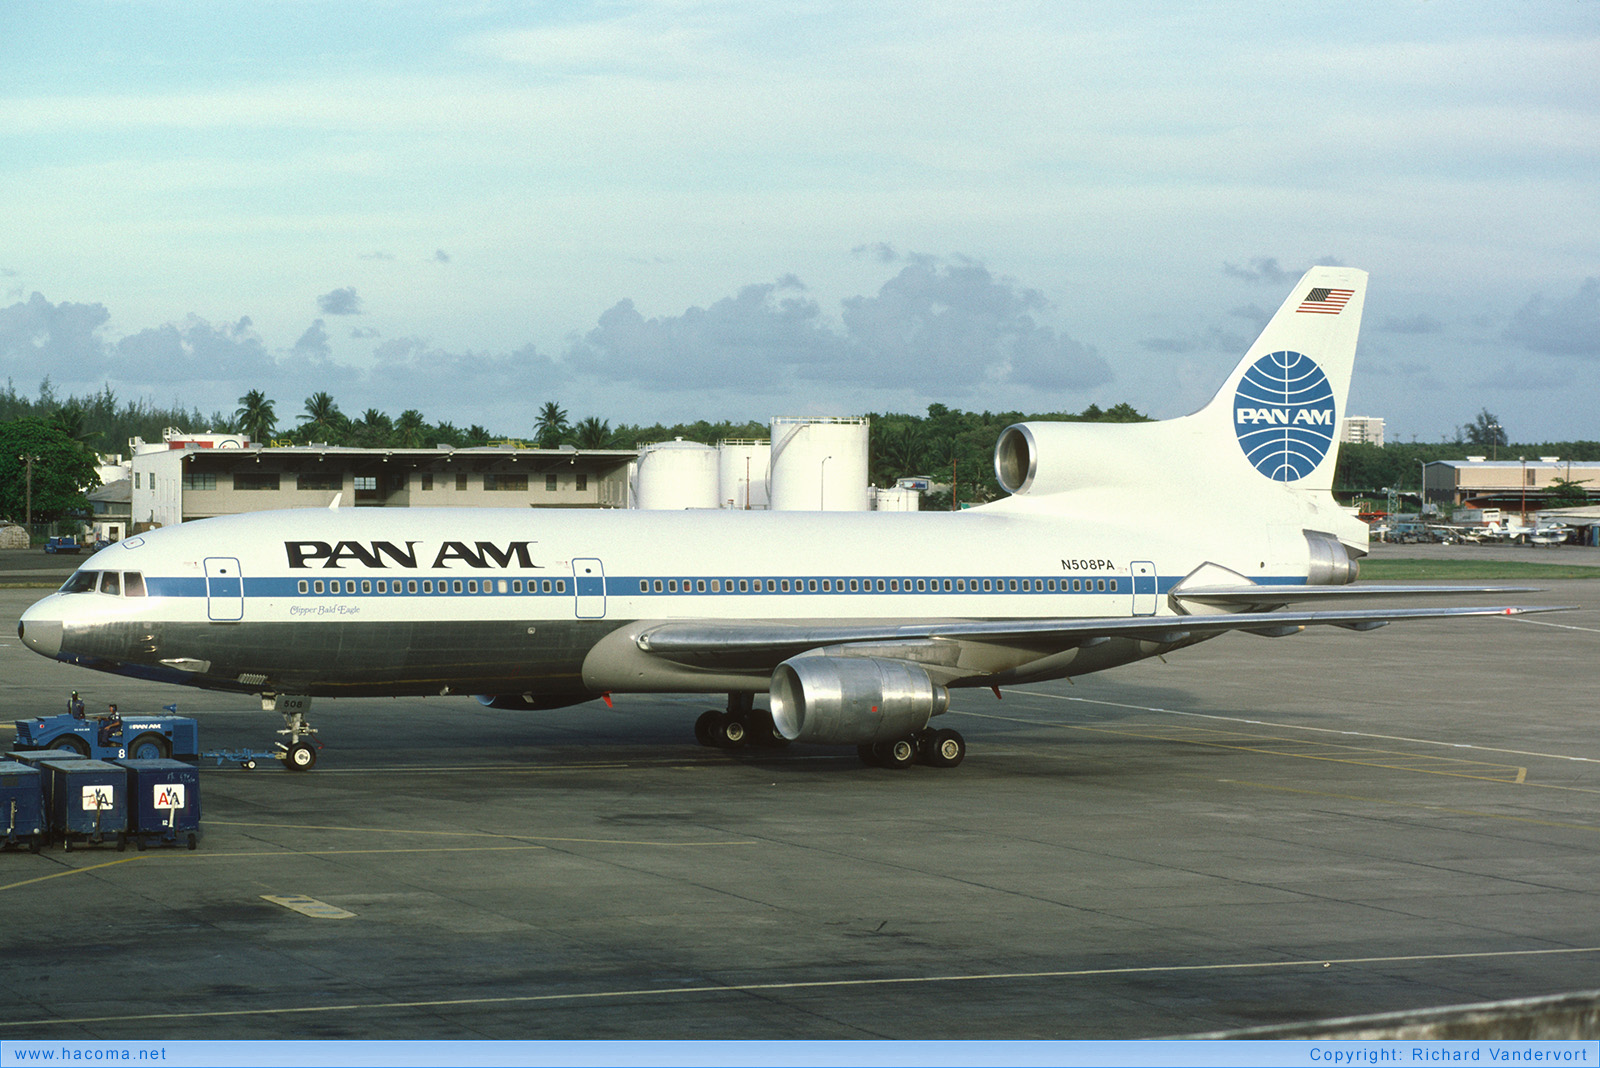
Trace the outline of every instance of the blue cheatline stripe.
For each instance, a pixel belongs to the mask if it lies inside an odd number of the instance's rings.
[[[1076,578],[1021,576],[947,578],[943,576],[856,576],[690,577],[664,576],[609,576],[604,579],[603,595],[627,598],[797,596],[938,596],[947,597],[1131,595],[1135,592],[1166,595],[1182,581],[1182,576],[1083,576]],[[364,597],[514,596],[571,598],[574,594],[571,578],[468,576],[441,578],[306,578],[277,576],[243,579],[245,598]],[[205,578],[152,577],[145,580],[149,596],[203,599],[209,595]],[[1259,576],[1254,581],[1261,586],[1305,585],[1304,576]]]

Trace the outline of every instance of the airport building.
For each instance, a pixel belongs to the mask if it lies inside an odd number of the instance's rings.
[[[1432,461],[1425,468],[1425,498],[1427,502],[1532,513],[1545,508],[1551,488],[1558,481],[1581,482],[1591,501],[1600,500],[1600,463],[1563,460],[1557,457],[1492,461],[1483,456],[1470,456],[1463,460]]]
[[[635,450],[542,449],[499,446],[467,448],[371,449],[318,445],[268,448],[228,438],[228,443],[204,441],[214,435],[191,435],[134,451],[128,491],[130,533],[202,518],[262,510],[329,506],[337,500],[340,507],[426,507],[430,506],[620,508],[628,504],[628,469],[638,456]]]

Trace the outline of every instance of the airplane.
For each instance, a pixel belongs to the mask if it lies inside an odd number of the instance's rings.
[[[1002,431],[993,462],[1007,498],[959,512],[899,513],[336,508],[245,513],[143,532],[93,554],[63,586],[25,611],[18,632],[29,649],[59,661],[132,677],[261,695],[264,708],[284,714],[288,768],[305,769],[317,760],[306,710],[312,697],[472,695],[493,708],[551,709],[632,692],[727,694],[726,708],[701,714],[694,731],[704,745],[812,743],[855,747],[868,764],[956,766],[967,752],[960,732],[929,726],[958,692],[1068,678],[1174,652],[1232,631],[1278,637],[1321,625],[1368,631],[1395,621],[1547,611],[1549,607],[1350,607],[1366,599],[1413,594],[1514,593],[1517,589],[1354,586],[1369,529],[1330,497],[1339,427],[1355,355],[1368,276],[1355,268],[1314,267],[1302,278],[1209,403],[1189,416],[1130,425],[1024,421]]]

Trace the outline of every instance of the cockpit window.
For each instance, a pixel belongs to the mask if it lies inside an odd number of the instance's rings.
[[[125,572],[123,575],[124,595],[128,597],[146,597],[146,591],[142,573],[138,572]]]
[[[109,571],[102,573],[100,585],[100,593],[120,596],[121,589],[120,582],[120,576],[118,572]]]
[[[66,593],[92,592],[95,588],[99,577],[99,572],[81,570],[74,573],[61,588],[59,592]]]

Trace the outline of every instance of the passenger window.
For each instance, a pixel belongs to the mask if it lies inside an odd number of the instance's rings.
[[[672,579],[667,581],[668,593],[677,593],[677,579]]]
[[[511,592],[514,594],[518,594],[522,593],[522,581],[519,579],[515,579],[511,581]]]
[[[926,581],[922,579],[918,579],[916,582],[916,588],[918,592],[926,592]]]
[[[738,585],[738,589],[740,593],[744,593],[748,592],[748,580],[739,580]]]
[[[540,584],[541,592],[547,593],[551,592],[551,580],[545,579]],[[660,585],[658,580],[656,587],[657,592],[660,592]]]
[[[466,584],[468,593],[476,594],[478,590],[477,580],[467,580]]]
[[[297,586],[299,594],[307,594],[309,591],[309,583],[305,580],[300,580]]]
[[[775,580],[768,579],[766,582],[766,592],[775,592],[776,586]],[[786,583],[785,585],[785,592],[786,590]]]
[[[376,587],[376,593],[383,594],[388,592],[387,584],[387,580],[378,580]]]
[[[706,584],[705,580],[696,580],[695,586],[696,592],[704,593],[706,590]],[[687,580],[685,586],[687,591]]]
[[[649,590],[649,580],[639,580],[639,593],[647,593]]]
[[[452,580],[452,592],[458,594],[462,593],[463,589],[463,584],[462,580]]]
[[[807,588],[809,592],[817,592],[818,588],[818,584],[817,580],[813,579],[807,582]],[[798,582],[797,587],[798,589]]]
[[[422,593],[427,594],[432,594],[432,580],[422,580]]]
[[[822,592],[832,592],[832,585],[831,580],[824,579],[822,582]]]
[[[951,592],[953,587],[952,580],[946,578],[943,582],[943,590],[946,592]]]
[[[711,582],[711,593],[721,593],[721,581],[717,579],[713,579]]]
[[[663,592],[663,581],[658,579],[653,582],[654,592],[659,593]]]
[[[406,592],[409,594],[416,594],[418,590],[418,584],[416,580],[407,580],[406,587]]]
[[[884,592],[886,587],[885,580],[879,578],[876,582],[876,591],[880,593]]]
[[[323,594],[325,589],[323,580],[316,580],[313,584],[313,590],[315,594]]]
[[[1106,588],[1106,583],[1104,579],[1096,580],[1097,592],[1105,592]]]
[[[78,571],[73,574],[61,588],[60,592],[66,593],[93,592],[97,583],[99,573],[92,571]]]
[[[562,580],[556,580],[555,585],[557,593],[565,593],[565,582],[563,578]]]

